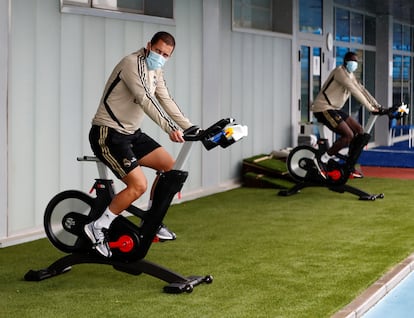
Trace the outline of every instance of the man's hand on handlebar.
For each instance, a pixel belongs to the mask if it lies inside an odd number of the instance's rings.
[[[169,134],[170,140],[174,142],[178,142],[181,143],[185,141],[183,137],[183,132],[179,130],[174,130],[176,131],[173,131]]]
[[[188,135],[194,136],[200,133],[201,131],[199,127],[200,126],[194,125],[190,127],[185,130],[184,130],[183,134],[187,136]]]
[[[409,111],[409,109],[407,105],[403,103],[399,105],[395,105],[387,109],[386,109],[381,106],[377,107],[376,110],[372,111],[372,114],[377,115],[388,115],[390,119],[395,118],[400,118],[406,115],[408,115]]]
[[[372,111],[372,114],[377,115],[383,115],[388,114],[388,110],[383,108],[382,106],[378,106],[375,110]]]

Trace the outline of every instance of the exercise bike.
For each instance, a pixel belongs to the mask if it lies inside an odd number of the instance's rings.
[[[329,160],[324,171],[320,170],[321,155],[326,151],[327,147],[326,140],[319,140],[317,148],[305,145],[295,147],[289,154],[287,160],[287,167],[290,174],[297,182],[293,187],[279,191],[279,196],[289,196],[297,193],[304,188],[309,187],[327,187],[329,190],[340,193],[348,192],[359,197],[360,200],[374,200],[384,198],[384,194],[371,194],[352,186],[346,184],[351,175],[364,147],[367,145],[370,139],[370,133],[373,128],[376,121],[379,116],[386,115],[391,119],[396,118],[401,118],[409,112],[407,105],[402,104],[393,106],[387,109],[383,109],[377,113],[371,113],[370,117],[364,128],[364,133],[356,135],[352,140],[349,146],[348,155],[338,155],[339,161]]]
[[[167,293],[173,293],[192,292],[194,287],[202,283],[211,283],[213,279],[211,275],[199,276],[184,276],[159,265],[144,259],[150,247],[155,240],[157,231],[163,220],[174,197],[181,190],[189,172],[181,170],[188,159],[194,143],[200,140],[206,149],[210,150],[218,146],[225,148],[247,135],[247,126],[236,125],[234,119],[228,118],[217,122],[205,130],[201,130],[195,126],[184,131],[183,137],[185,141],[177,157],[173,170],[166,172],[158,172],[159,178],[154,190],[153,202],[151,208],[145,211],[131,204],[127,211],[140,219],[140,225],[137,225],[124,216],[120,215],[114,220],[108,230],[109,244],[113,256],[108,259],[97,252],[83,230],[84,225],[100,217],[115,195],[113,180],[108,178],[106,166],[95,157],[87,156],[79,157],[77,161],[96,162],[100,178],[96,179],[91,191],[96,191],[96,198],[83,192],[75,190],[70,190],[59,193],[51,199],[45,210],[44,219],[44,226],[47,237],[56,248],[68,254],[53,263],[45,269],[28,271],[23,278],[28,281],[39,281],[69,272],[73,264],[94,263],[112,265],[114,269],[134,275],[145,273],[169,283],[163,290]]]

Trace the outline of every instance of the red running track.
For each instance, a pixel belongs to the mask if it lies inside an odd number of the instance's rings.
[[[362,166],[360,168],[364,176],[369,177],[392,178],[399,179],[414,179],[414,169],[412,168],[404,168],[384,167]]]

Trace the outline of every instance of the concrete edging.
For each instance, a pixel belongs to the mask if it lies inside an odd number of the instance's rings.
[[[332,316],[330,318],[360,318],[364,314],[386,295],[414,270],[414,254],[411,255],[395,266],[383,276],[349,304]]]

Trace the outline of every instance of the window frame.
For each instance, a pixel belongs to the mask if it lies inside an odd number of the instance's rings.
[[[259,35],[264,35],[282,38],[292,39],[293,35],[293,26],[292,22],[293,16],[293,6],[290,12],[290,28],[289,32],[275,30],[275,22],[279,18],[275,14],[275,9],[273,1],[272,4],[272,11],[270,14],[272,21],[272,30],[261,29],[257,28],[249,27],[238,26],[236,22],[235,11],[235,2],[238,0],[231,0],[231,26],[233,32],[239,32],[252,34]]]
[[[75,0],[60,0],[60,9],[61,13],[74,14],[92,16],[98,17],[119,19],[123,20],[136,21],[159,24],[168,25],[176,25],[175,18],[175,0],[171,0],[173,7],[173,13],[172,11],[173,18],[159,17],[140,13],[126,12],[128,11],[112,10],[92,7],[92,0],[87,0],[88,4],[84,4]]]

